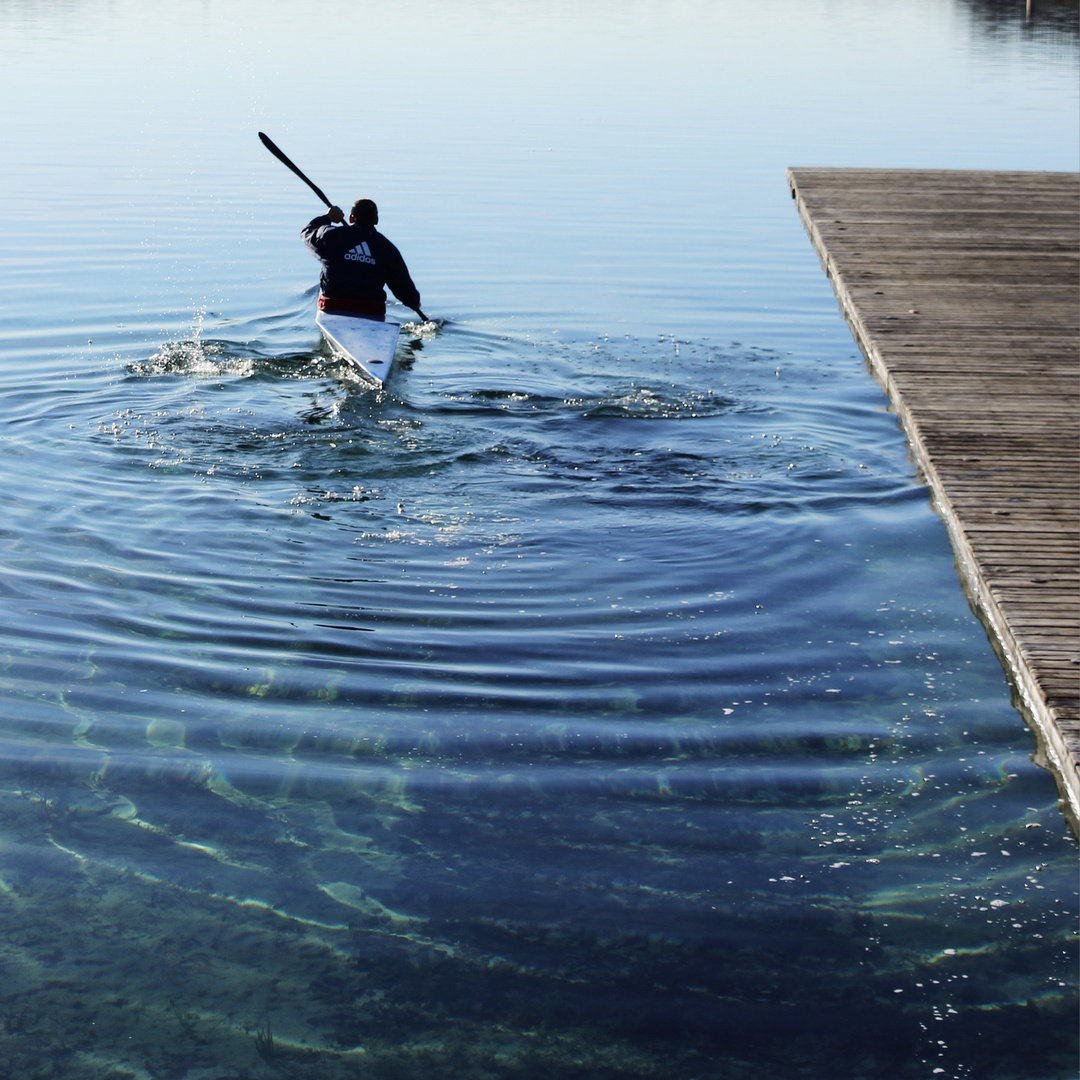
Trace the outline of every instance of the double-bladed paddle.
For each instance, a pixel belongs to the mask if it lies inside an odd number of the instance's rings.
[[[258,132],[258,136],[266,148],[288,168],[298,176],[309,186],[329,209],[333,205],[321,189],[310,180],[267,135],[262,132]]]
[[[258,131],[258,136],[264,146],[288,168],[292,171],[309,186],[324,204],[329,208],[333,206],[331,202],[319,187],[315,185],[265,133]],[[424,322],[432,321],[418,308],[414,309]]]

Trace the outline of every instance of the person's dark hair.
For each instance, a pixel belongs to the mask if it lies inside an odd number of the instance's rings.
[[[362,225],[375,225],[378,221],[378,213],[376,204],[372,200],[365,198],[360,198],[353,204],[351,213],[355,223]]]

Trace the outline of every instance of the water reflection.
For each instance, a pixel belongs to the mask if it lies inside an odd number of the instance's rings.
[[[1021,37],[1035,39],[1043,43],[1068,49],[1075,46],[1080,38],[1080,8],[1069,0],[957,0],[960,6],[968,15],[977,31],[993,38]]]

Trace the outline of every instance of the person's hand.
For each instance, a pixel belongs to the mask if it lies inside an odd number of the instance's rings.
[[[340,207],[336,206],[331,206],[327,213],[332,223],[341,223],[344,219],[344,214]]]

